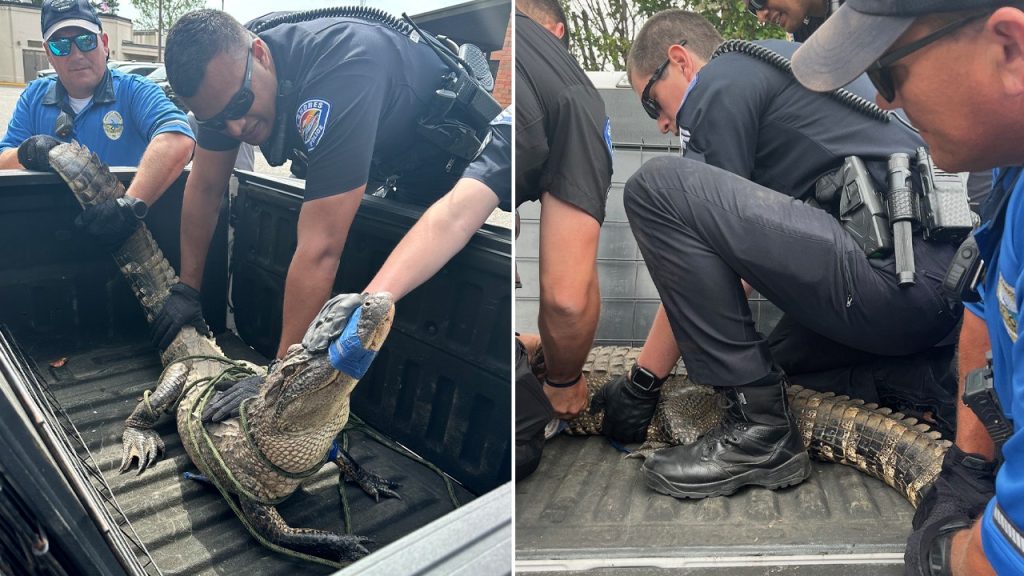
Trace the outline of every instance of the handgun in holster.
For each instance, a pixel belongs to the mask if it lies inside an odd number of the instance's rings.
[[[993,386],[992,355],[990,350],[986,355],[987,363],[985,367],[976,369],[968,373],[965,382],[963,401],[975,414],[988,432],[995,446],[997,456],[1001,453],[1002,446],[1013,433],[1013,423],[1006,417]]]
[[[816,186],[815,197],[818,203],[824,206],[834,205],[835,195],[839,195],[838,218],[845,229],[870,258],[883,257],[892,252],[892,243],[885,206],[882,202],[871,176],[862,160],[854,155],[845,159],[842,167],[837,171],[820,179]]]

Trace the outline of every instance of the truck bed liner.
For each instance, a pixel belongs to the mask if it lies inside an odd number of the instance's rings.
[[[182,473],[198,471],[185,453],[170,415],[156,427],[166,445],[166,454],[152,468],[137,476],[134,471],[119,475],[122,423],[146,390],[153,388],[162,368],[155,352],[146,345],[108,345],[73,354],[60,369],[49,366],[50,357],[32,358],[50,388],[75,423],[121,506],[164,574],[324,574],[334,572],[330,567],[288,559],[261,546],[245,529],[213,487],[183,478]],[[366,436],[362,431],[350,432],[350,452],[363,467],[400,483],[401,500],[386,499],[377,504],[354,485],[346,485],[354,533],[374,538],[371,552],[453,510],[445,484],[438,474]],[[327,465],[278,509],[292,526],[344,530],[336,467]],[[218,339],[228,356],[266,362],[229,332]],[[471,500],[473,496],[455,483],[455,491],[462,504]]]
[[[902,557],[914,510],[896,491],[854,469],[834,464],[814,462],[812,477],[799,486],[777,491],[754,488],[743,489],[730,497],[681,501],[649,490],[639,472],[640,460],[626,459],[602,437],[581,438],[562,436],[548,441],[539,470],[516,485],[516,547],[517,571],[567,574],[597,568],[595,573],[653,574],[664,568],[683,574],[902,574]]]

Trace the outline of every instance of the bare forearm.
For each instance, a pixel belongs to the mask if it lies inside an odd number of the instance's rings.
[[[557,382],[567,381],[579,374],[593,343],[599,318],[600,304],[600,295],[595,263],[589,280],[584,280],[582,296],[579,306],[564,305],[556,299],[546,300],[542,291],[541,302],[538,325],[544,347],[545,360],[548,379]]]
[[[957,421],[956,444],[965,452],[979,454],[990,460],[994,458],[995,452],[994,445],[987,431],[972,410],[963,403],[963,394],[966,375],[974,369],[984,367],[986,363],[985,354],[991,348],[986,325],[982,319],[969,312],[965,312],[957,351],[958,365]]]
[[[657,312],[643,348],[637,359],[637,363],[660,378],[665,377],[677,363],[680,356],[679,350],[665,311],[664,306],[660,305]]]
[[[541,199],[540,246],[540,307],[538,325],[544,347],[547,375],[551,381],[560,382],[571,380],[579,374],[593,341],[599,317],[600,297],[596,260],[600,224],[583,210],[549,193],[543,193]]]
[[[9,148],[0,153],[0,169],[14,169],[23,168],[17,157],[17,148]]]
[[[154,137],[147,147],[127,194],[140,199],[151,205],[157,201],[168,187],[180,176],[192,153],[194,142],[191,138],[179,133],[163,133]]]
[[[281,339],[277,354],[277,358],[283,358],[290,345],[300,342],[313,319],[330,296],[339,263],[339,258],[327,259],[297,251],[293,257],[288,272],[285,288]]]
[[[397,301],[432,277],[456,254],[462,249],[498,204],[497,196],[485,185],[477,180],[463,177],[452,190],[429,208],[398,245],[364,291],[369,292],[389,291]]]
[[[201,185],[192,183],[194,172],[186,185],[186,190],[183,201],[181,223],[181,281],[197,289],[201,288],[205,263],[210,243],[217,224],[223,193],[222,189],[201,189]]]
[[[285,355],[289,346],[300,342],[310,323],[330,296],[340,260],[351,225],[365,190],[365,185],[350,191],[305,202],[300,211],[297,227],[297,246],[289,268],[285,289],[281,336],[277,354],[278,359]]]

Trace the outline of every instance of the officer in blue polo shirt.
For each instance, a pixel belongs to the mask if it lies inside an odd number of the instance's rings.
[[[147,208],[181,173],[193,150],[194,136],[183,113],[174,106],[158,86],[138,76],[109,70],[106,65],[109,53],[107,34],[103,32],[99,18],[88,0],[45,0],[41,9],[42,31],[49,62],[57,72],[57,77],[36,80],[28,86],[19,99],[6,133],[0,143],[0,168],[49,169],[47,154],[56,144],[76,140],[90,149],[106,164],[140,167],[126,194],[136,201],[128,203],[107,202],[87,209],[75,223],[95,236],[98,243],[110,250],[117,249],[134,230]]]

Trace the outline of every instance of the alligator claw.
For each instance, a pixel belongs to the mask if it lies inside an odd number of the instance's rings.
[[[343,474],[346,480],[357,483],[366,494],[374,498],[376,502],[380,502],[382,496],[401,499],[400,495],[396,491],[400,486],[397,482],[391,481],[364,469],[359,469],[353,477],[347,477]]]
[[[164,450],[165,446],[163,442],[155,431],[148,429],[140,429],[126,426],[122,438],[122,459],[119,472],[124,473],[132,467],[132,463],[137,460],[139,464],[138,474],[142,473],[148,466],[155,463]]]
[[[336,541],[332,542],[332,546],[339,556],[339,561],[344,562],[352,562],[368,555],[370,552],[364,545],[369,544],[373,544],[374,540],[370,537],[354,535],[336,535]]]

